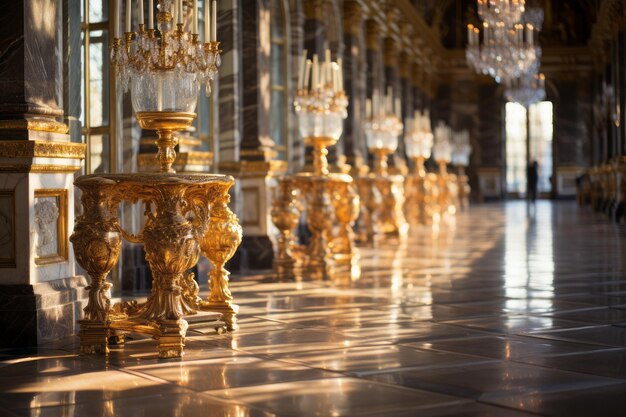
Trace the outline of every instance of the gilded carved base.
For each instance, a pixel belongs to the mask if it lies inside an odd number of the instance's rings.
[[[81,353],[107,352],[107,342],[111,336],[117,337],[125,332],[134,332],[152,335],[158,342],[159,358],[181,357],[188,323],[184,318],[201,310],[222,312],[227,330],[235,330],[237,308],[228,287],[228,272],[222,267],[234,253],[241,240],[241,228],[236,217],[228,208],[228,190],[234,182],[231,177],[217,175],[156,173],[152,174],[96,174],[79,177],[74,183],[82,192],[83,215],[78,217],[71,239],[77,261],[90,274],[89,301],[84,310],[85,318],[80,321]],[[111,306],[108,284],[105,277],[118,261],[122,238],[134,243],[143,243],[153,278],[152,292],[145,303],[127,302]],[[144,229],[136,236],[121,229],[117,216],[118,206],[123,201],[130,203],[142,202],[145,206],[146,223]],[[210,294],[207,300],[200,300],[194,275],[186,272],[197,263],[201,252],[212,262],[213,268],[210,274]]]
[[[321,175],[303,172],[299,174],[280,179],[272,210],[272,219],[280,233],[278,251],[274,265],[278,279],[295,279],[302,273],[316,279],[326,279],[331,277],[335,271],[347,268],[353,271],[353,266],[357,264],[360,256],[355,244],[353,227],[359,212],[359,199],[352,177],[346,174],[328,173]],[[307,248],[302,248],[295,244],[295,230],[302,210],[306,211],[307,226],[311,234],[310,242]]]

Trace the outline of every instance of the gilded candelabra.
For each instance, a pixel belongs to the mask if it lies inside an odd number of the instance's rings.
[[[407,179],[405,190],[407,197],[406,208],[407,218],[412,225],[423,224],[427,224],[432,217],[432,191],[435,184],[430,183],[425,167],[425,160],[431,156],[431,151],[433,144],[433,135],[431,127],[430,116],[427,109],[423,114],[419,111],[416,111],[413,118],[406,121],[407,129],[405,136],[405,144],[407,155],[412,159],[414,168],[411,174]]]
[[[118,36],[113,42],[112,59],[119,81],[127,88],[130,82],[133,107],[141,127],[156,130],[159,137],[157,141],[159,173],[93,174],[77,178],[75,184],[82,192],[83,214],[77,217],[74,232],[71,237],[77,261],[90,274],[89,301],[80,324],[81,352],[107,351],[107,338],[114,336],[121,341],[125,332],[147,333],[158,340],[158,351],[160,359],[182,356],[188,324],[185,317],[204,311],[221,313],[226,330],[235,330],[237,308],[228,287],[228,273],[223,266],[234,254],[241,241],[242,231],[237,218],[228,207],[229,198],[228,191],[235,181],[230,176],[203,174],[176,174],[172,168],[176,141],[172,132],[185,129],[192,124],[199,86],[204,83],[209,91],[209,84],[219,65],[219,52],[214,30],[209,41],[201,44],[197,32],[197,1],[192,11],[193,31],[185,31],[183,2],[177,2],[173,13],[178,16],[176,28],[172,27],[172,0],[161,0],[158,6],[158,32],[152,29],[152,1],[149,8],[149,30],[143,28],[143,2],[139,2],[139,32],[130,31],[131,11],[127,9],[124,41]],[[151,293],[145,303],[125,302],[112,306],[106,276],[118,261],[122,239],[135,243],[143,243],[153,280]],[[119,204],[124,201],[130,203],[141,202],[144,206],[145,226],[139,234],[131,234],[121,228],[117,215]],[[209,275],[210,294],[206,300],[200,299],[198,286],[190,269],[195,266],[202,252],[214,266]],[[209,33],[210,14],[207,1],[205,5],[206,20],[205,33]],[[115,16],[115,27],[118,35],[119,16]],[[213,1],[213,26],[215,22],[216,9]]]
[[[453,132],[453,142],[452,163],[457,167],[456,184],[457,191],[456,198],[456,206],[460,209],[466,209],[469,205],[469,196],[470,192],[469,179],[465,172],[465,168],[469,165],[469,159],[471,151],[469,132],[466,130]]]
[[[299,265],[299,258],[295,252],[297,245],[294,231],[299,221],[303,207],[299,200],[300,195],[300,191],[297,187],[293,178],[289,177],[279,178],[277,187],[272,204],[271,216],[273,222],[279,231],[278,244],[278,250],[273,262],[273,266],[279,281],[292,280],[296,278]]]
[[[343,122],[347,115],[348,100],[344,92],[341,61],[331,62],[329,50],[321,64],[315,54],[312,60],[306,60],[306,50],[300,62],[297,94],[294,102],[300,132],[306,144],[313,147],[313,172],[303,172],[286,177],[279,182],[279,190],[272,209],[272,218],[280,232],[277,259],[274,265],[279,279],[291,278],[296,260],[292,248],[293,233],[301,208],[305,208],[307,226],[311,234],[308,249],[298,252],[303,255],[303,259],[298,260],[308,275],[320,278],[330,277],[330,266],[352,265],[358,261],[358,251],[354,243],[353,225],[358,215],[358,195],[355,191],[352,178],[348,175],[328,172],[327,148],[337,143],[343,131]],[[298,201],[301,195],[303,202]]]
[[[433,148],[434,157],[438,164],[439,168],[439,172],[437,177],[438,191],[438,199],[437,203],[439,216],[439,219],[443,219],[450,215],[456,214],[456,206],[453,204],[456,197],[456,185],[451,174],[448,173],[447,165],[451,162],[452,156],[452,131],[450,127],[440,121],[435,130],[435,140]]]
[[[381,197],[379,205],[372,201],[364,201],[362,209],[366,213],[365,217],[366,236],[368,240],[375,236],[369,231],[381,231],[384,235],[405,236],[409,230],[404,214],[404,178],[400,175],[390,175],[388,171],[388,156],[394,153],[398,145],[398,138],[403,130],[403,125],[400,119],[400,99],[393,100],[393,92],[390,88],[385,97],[379,97],[378,91],[374,91],[373,98],[367,100],[366,107],[367,120],[365,124],[365,130],[367,145],[374,159],[372,173],[359,179],[362,188],[369,187],[377,191],[368,191],[364,194],[369,198],[375,198],[378,193]]]

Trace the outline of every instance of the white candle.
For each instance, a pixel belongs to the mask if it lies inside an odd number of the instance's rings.
[[[327,72],[325,67],[325,63],[323,64],[322,65],[322,69],[320,75],[319,82],[320,88],[324,88],[326,84],[329,80],[327,78]]]
[[[138,20],[138,24],[140,25],[144,24],[144,15],[143,4],[143,0],[137,0]]]
[[[173,5],[172,20],[172,24],[175,25],[178,21],[178,12],[179,14],[178,7],[178,1],[176,0],[174,0]]]
[[[338,65],[338,85],[339,91],[344,91],[344,87],[343,68],[343,63],[341,58],[340,57],[337,61]]]
[[[153,0],[148,0],[148,29],[153,29],[154,27],[154,20],[153,11],[154,9]]]
[[[366,117],[367,119],[371,119],[372,117],[372,101],[371,99],[367,99],[366,102]]]
[[[216,22],[217,14],[217,4],[216,0],[213,0],[212,5],[212,41],[217,41],[217,35],[216,37],[217,29],[217,20]]]
[[[332,80],[333,91],[338,93],[339,89],[338,83],[339,79],[339,68],[337,64],[335,64],[333,65]]]
[[[163,80],[161,76],[158,76],[157,81],[157,110],[162,112],[163,108]]]
[[[198,34],[198,4],[197,0],[193,0],[193,16],[192,20],[193,24],[192,31],[193,34]]]
[[[182,0],[178,0],[179,4],[178,9],[179,9],[178,18],[178,23],[183,24],[185,19],[185,16],[183,4]]]
[[[307,50],[304,50],[299,62],[298,67],[298,78],[297,87],[298,89],[302,89],[304,85],[304,75],[306,65],[307,55]]]
[[[372,106],[372,114],[376,116],[378,115],[379,108],[378,91],[376,90],[373,91]]]
[[[306,62],[304,76],[304,89],[307,90],[309,89],[309,84],[311,68],[312,64],[311,60],[307,60]]]
[[[472,45],[472,41],[473,25],[469,24],[467,26],[467,30],[468,42],[471,46]]]
[[[319,76],[319,65],[317,53],[313,55],[312,70],[312,89],[316,90],[319,86],[318,84]]]
[[[400,98],[396,98],[395,101],[395,113],[398,118],[401,119],[401,103]]]
[[[121,38],[120,27],[120,22],[121,4],[121,0],[116,0],[115,5],[114,29],[114,36],[117,38]]]
[[[130,32],[131,30],[131,0],[126,0],[126,11],[125,30],[126,32]]]
[[[210,42],[210,29],[211,25],[210,24],[211,20],[210,7],[210,0],[205,0],[204,5],[204,40],[206,43]]]

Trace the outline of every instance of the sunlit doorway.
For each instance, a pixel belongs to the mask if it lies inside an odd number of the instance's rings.
[[[507,195],[514,197],[524,197],[527,192],[527,166],[536,160],[538,164],[538,176],[537,191],[539,195],[549,195],[552,189],[551,179],[553,171],[553,104],[548,101],[543,101],[530,106],[528,113],[526,108],[517,103],[511,102],[506,103],[506,177]]]

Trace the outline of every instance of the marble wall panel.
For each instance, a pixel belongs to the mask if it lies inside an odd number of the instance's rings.
[[[2,54],[0,61],[0,118],[22,118],[26,116],[39,115],[57,117],[62,115],[62,69],[61,2],[46,0],[18,0],[0,3],[0,50]]]
[[[556,166],[582,166],[586,165],[586,157],[585,152],[588,136],[586,119],[587,115],[585,107],[585,92],[579,82],[574,81],[556,81],[555,84],[558,92],[558,96],[554,102],[554,130],[553,134],[555,163]]]
[[[218,3],[218,12],[217,23],[222,52],[222,64],[214,90],[219,90],[219,102],[215,116],[219,126],[219,162],[239,161],[240,144],[243,136],[242,125],[242,93],[241,89],[242,83],[241,61],[242,45],[242,36],[240,28],[241,16],[241,3],[235,0],[223,0]]]

